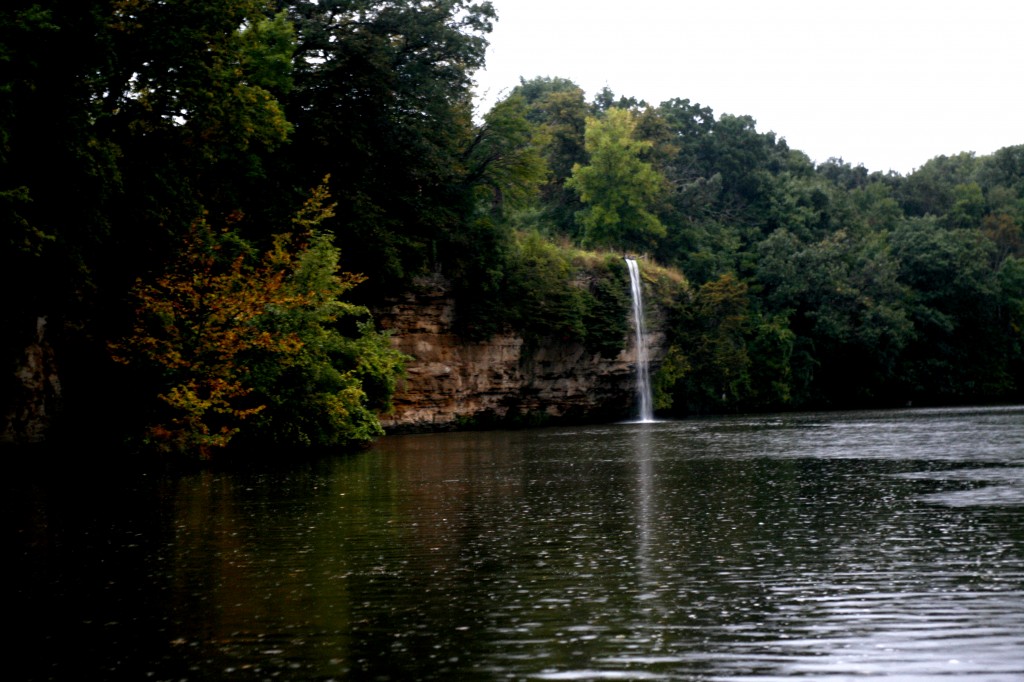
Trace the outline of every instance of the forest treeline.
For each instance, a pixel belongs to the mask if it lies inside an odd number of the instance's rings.
[[[567,77],[525,78],[488,111],[473,111],[472,74],[484,64],[487,35],[497,18],[491,3],[468,0],[162,0],[11,0],[0,11],[0,271],[7,302],[0,313],[5,361],[19,367],[43,320],[61,380],[58,434],[98,433],[167,450],[209,453],[230,443],[354,446],[374,439],[405,361],[374,326],[369,310],[425,273],[441,273],[451,284],[464,336],[478,339],[510,327],[531,338],[579,339],[596,352],[615,353],[625,337],[625,274],[607,258],[582,288],[566,253],[571,248],[633,253],[686,274],[689,292],[668,302],[670,349],[657,375],[659,408],[665,413],[1003,401],[1024,399],[1024,144],[986,155],[938,156],[908,175],[874,172],[833,158],[818,164],[746,115],[721,114],[683,98],[653,105],[604,90],[591,100]],[[26,399],[23,380],[5,378],[3,401],[12,415]]]

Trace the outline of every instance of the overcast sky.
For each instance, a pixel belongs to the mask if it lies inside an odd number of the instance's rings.
[[[753,116],[760,132],[772,131],[819,163],[833,156],[880,171],[909,172],[935,156],[971,151],[983,156],[1005,146],[1024,144],[1024,2],[1017,0],[711,0],[491,0],[500,16],[490,37],[486,70],[476,73],[478,105],[485,110],[517,84],[520,77],[555,76],[571,79],[585,90],[589,101],[602,87],[655,104],[677,96],[711,108],[717,118],[724,113]]]

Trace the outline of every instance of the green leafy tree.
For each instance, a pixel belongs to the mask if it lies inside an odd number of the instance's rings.
[[[635,139],[636,122],[632,113],[622,109],[610,109],[602,119],[587,118],[586,148],[590,158],[588,165],[576,164],[567,186],[578,192],[585,208],[576,215],[583,230],[583,242],[586,246],[648,250],[656,246],[656,240],[666,235],[666,229],[652,210],[665,191],[665,178],[642,156],[651,146],[651,142]]]
[[[841,158],[832,157],[815,167],[815,174],[828,180],[831,184],[848,191],[866,187],[869,183],[869,173],[867,168],[861,164],[855,167]]]
[[[717,218],[716,206],[722,190],[722,175],[708,172],[701,150],[714,124],[714,118],[710,109],[691,104],[688,100],[673,99],[655,108],[646,108],[637,116],[637,136],[652,142],[649,159],[665,175],[668,190],[661,213],[667,232],[666,237],[659,240],[655,254],[660,261],[683,268],[691,282],[701,283],[733,267],[732,250],[728,248],[727,242],[737,243]]]
[[[215,215],[227,215],[247,204],[265,188],[267,155],[286,141],[293,128],[285,116],[283,97],[291,90],[295,33],[285,13],[270,15],[267,0],[219,0],[203,3],[175,0],[157,3],[134,0],[115,0],[107,20],[106,43],[110,46],[112,65],[94,85],[101,114],[98,124],[122,150],[121,167],[128,201],[118,220],[130,225],[157,223],[162,229],[131,249],[143,251],[147,245],[161,253],[169,246],[158,238],[175,241],[201,208]]]
[[[525,100],[517,95],[512,95],[496,104],[484,117],[462,153],[463,170],[460,182],[473,203],[458,230],[453,230],[445,240],[444,271],[452,285],[453,293],[457,300],[458,322],[461,331],[471,338],[484,338],[506,326],[508,306],[515,304],[508,297],[507,279],[514,248],[509,223],[510,217],[534,206],[547,170],[544,162],[532,140],[534,126],[526,118]]]
[[[334,244],[333,234],[313,231],[304,249],[297,255],[285,288],[291,298],[286,305],[272,305],[258,323],[263,330],[297,339],[300,345],[285,362],[271,354],[260,354],[250,367],[253,391],[267,408],[254,415],[240,440],[251,446],[270,444],[349,448],[366,445],[383,433],[375,414],[391,409],[391,399],[407,358],[392,348],[388,336],[375,329],[367,309],[342,299],[363,277],[339,272],[340,251]]]
[[[972,228],[977,229],[981,224],[986,208],[986,204],[982,189],[977,182],[958,184],[952,188],[952,205],[948,211],[946,219],[949,226],[955,228]]]
[[[901,372],[908,393],[920,402],[994,399],[1013,391],[1016,381],[1008,372],[1006,357],[1008,331],[1001,316],[999,271],[994,269],[996,245],[978,230],[941,228],[937,217],[910,219],[891,235],[893,250],[899,264],[899,277],[912,291],[907,307],[917,335],[904,356]]]
[[[585,141],[586,119],[590,112],[585,100],[585,93],[579,86],[570,80],[562,78],[539,77],[529,80],[522,79],[511,95],[523,97],[527,105],[527,119],[537,127],[535,142],[541,151],[552,173],[555,183],[562,183],[571,176],[573,166],[585,160]]]
[[[793,376],[792,398],[798,404],[857,405],[880,399],[892,393],[900,355],[913,338],[913,328],[906,307],[909,290],[898,279],[898,265],[885,240],[875,235],[856,236],[841,230],[807,245],[787,230],[778,230],[758,245],[757,281],[761,288],[766,314],[786,317],[795,336],[791,365]]]
[[[72,432],[107,414],[121,411],[122,390],[112,384],[103,341],[129,322],[121,317],[125,295],[138,274],[153,270],[189,231],[194,217],[205,207],[219,221],[245,205],[260,181],[265,153],[283,142],[289,129],[277,97],[286,88],[291,59],[290,25],[284,17],[271,18],[263,0],[235,0],[144,2],[136,0],[15,0],[0,11],[0,213],[12,228],[11,247],[0,254],[0,281],[10,290],[15,273],[35,273],[28,293],[2,314],[0,325],[9,330],[35,330],[35,320],[43,316],[61,374],[65,412],[62,430]]]
[[[982,233],[992,241],[995,245],[993,265],[994,269],[998,269],[1009,256],[1024,257],[1024,230],[1018,222],[1010,215],[1006,213],[991,213],[985,216],[981,227]]]
[[[893,197],[892,187],[882,182],[874,181],[862,187],[857,188],[851,191],[849,197],[858,220],[863,223],[868,230],[876,233],[892,231],[901,221],[904,215],[898,203]]]
[[[272,248],[260,257],[230,229],[215,231],[204,221],[197,221],[169,270],[151,282],[139,282],[133,292],[139,308],[131,334],[112,346],[116,361],[148,371],[160,388],[157,397],[163,406],[145,433],[148,444],[170,451],[197,454],[207,458],[245,431],[275,443],[307,445],[350,445],[368,442],[382,432],[372,410],[385,408],[404,360],[370,326],[366,309],[341,300],[363,277],[338,271],[338,252],[329,235],[315,232],[315,226],[331,215],[323,188],[317,190],[294,222],[294,231],[277,235]],[[355,318],[350,339],[338,328],[350,318]],[[372,404],[363,383],[376,382]]]
[[[693,328],[685,351],[692,369],[686,379],[695,395],[689,399],[699,404],[721,407],[737,405],[749,395],[751,358],[747,350],[746,337],[750,334],[751,317],[749,313],[748,287],[729,273],[704,284],[698,290],[689,311],[688,319]]]
[[[465,168],[464,182],[474,189],[486,209],[503,214],[506,209],[521,209],[532,203],[539,195],[540,186],[546,178],[548,168],[534,143],[534,127],[527,118],[526,100],[521,95],[512,95],[498,102],[485,116],[462,155]]]
[[[527,104],[527,118],[534,126],[533,143],[545,160],[551,175],[541,189],[543,210],[536,216],[532,216],[532,226],[551,234],[575,237],[579,234],[574,214],[582,207],[576,194],[564,185],[571,176],[573,165],[586,161],[585,140],[586,118],[591,112],[585,100],[585,92],[571,80],[560,78],[538,77],[530,80],[523,79],[513,92],[513,96],[522,96]]]
[[[774,188],[767,201],[767,225],[773,227],[782,227],[808,241],[821,238],[842,228],[854,229],[856,225],[848,208],[848,193],[839,191],[819,176],[795,174],[789,171],[783,171],[774,177]]]
[[[543,337],[566,341],[583,341],[586,335],[584,317],[588,311],[584,290],[571,284],[573,267],[569,253],[553,244],[533,231],[520,236],[512,263],[509,283],[514,293],[510,310],[516,316],[513,321],[516,327],[522,329],[527,342],[534,343]]]
[[[784,316],[765,317],[755,309],[756,301],[748,284],[740,281],[730,272],[700,286],[691,299],[681,303],[672,345],[655,377],[660,408],[678,412],[727,411],[785,407],[789,400],[791,375],[790,362],[794,339]]]
[[[951,157],[938,156],[930,160],[896,185],[896,196],[906,214],[911,217],[938,216],[948,213],[955,201],[954,187],[972,182],[978,163],[972,152],[964,152]]]
[[[1001,337],[1006,360],[1006,373],[1011,383],[1004,397],[1018,401],[1024,398],[1024,258],[1011,256],[1001,263],[998,275],[1000,290],[1000,305],[999,318],[1002,332]]]
[[[774,133],[759,133],[756,128],[756,122],[752,117],[724,114],[714,123],[713,134],[705,138],[701,152],[712,172],[722,175],[722,203],[719,209],[731,215],[733,220],[742,219],[754,226],[762,227],[766,224],[767,204],[774,188],[772,180],[774,174],[784,169],[784,163],[789,160],[789,151],[784,141],[777,140]]]
[[[341,3],[298,0],[290,5],[298,36],[294,90],[288,98],[288,118],[296,126],[292,144],[282,155],[278,177],[282,186],[294,186],[297,177],[311,184],[328,172],[332,178],[332,194],[339,203],[338,232],[347,245],[344,260],[370,277],[369,287],[399,289],[416,274],[449,264],[449,244],[475,209],[473,188],[465,182],[464,152],[474,132],[471,111],[472,72],[483,65],[487,36],[495,15],[491,3],[466,0],[355,0]]]
[[[93,302],[98,284],[97,271],[104,255],[101,246],[112,229],[113,199],[120,196],[121,175],[118,166],[119,150],[96,125],[102,113],[98,104],[96,74],[103,73],[111,54],[97,37],[107,35],[106,18],[101,3],[64,1],[34,2],[15,0],[0,7],[0,224],[0,285],[6,291],[19,291],[0,312],[0,351],[8,363],[35,334],[37,318],[46,317],[50,340],[59,345],[57,352],[65,368],[64,396],[72,401],[76,393],[72,355],[86,346],[87,336],[70,330],[92,329]]]
[[[818,224],[824,212],[808,200],[821,201],[808,190],[806,196],[790,195],[790,189],[810,183],[814,168],[805,155],[790,150],[783,140],[777,140],[774,133],[759,134],[754,120],[748,116],[723,115],[716,121],[711,109],[684,99],[673,99],[645,110],[638,117],[638,137],[653,142],[648,158],[666,178],[670,191],[656,211],[668,229],[668,237],[658,240],[656,255],[662,261],[683,268],[692,282],[705,282],[731,271],[747,273],[751,267],[745,252],[779,224],[778,219],[790,217],[792,203],[800,220],[815,218]],[[789,184],[780,179],[780,174],[788,174]]]

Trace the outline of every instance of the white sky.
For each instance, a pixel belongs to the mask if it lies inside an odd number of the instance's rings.
[[[908,173],[935,156],[971,151],[983,156],[1005,146],[1024,144],[1024,2],[1020,0],[660,0],[492,0],[499,16],[487,51],[487,68],[476,74],[478,105],[484,111],[518,84],[520,77],[550,76],[568,78],[586,90],[588,101],[606,85],[618,96],[632,96],[656,105],[675,96],[712,108],[717,119],[723,113],[753,116],[760,132],[772,131],[818,163],[834,156],[875,171]]]

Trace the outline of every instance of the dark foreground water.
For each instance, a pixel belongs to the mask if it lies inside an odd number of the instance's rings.
[[[351,458],[239,474],[203,473],[176,479],[81,480],[64,476],[6,482],[11,551],[6,643],[8,679],[247,680],[594,679],[763,680],[783,679],[1024,680],[1024,407],[762,416],[520,432],[389,437],[373,450]]]

